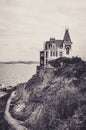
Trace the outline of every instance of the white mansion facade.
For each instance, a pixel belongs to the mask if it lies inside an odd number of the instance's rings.
[[[46,66],[48,62],[48,61],[56,59],[60,57],[71,57],[71,51],[72,43],[69,33],[68,29],[66,29],[65,32],[63,40],[57,40],[54,38],[50,38],[50,40],[45,42],[43,51],[40,51],[40,66]]]

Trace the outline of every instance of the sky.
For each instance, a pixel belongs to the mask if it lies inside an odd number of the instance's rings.
[[[29,61],[27,60],[38,61],[39,59],[39,53],[43,48],[43,42],[49,40],[50,37],[54,37],[57,39],[63,39],[63,38],[65,31],[65,27],[68,27],[69,29],[70,36],[73,43],[72,52],[73,52],[73,56],[79,56],[83,58],[86,58],[86,52],[85,54],[86,48],[86,0],[0,0],[0,61],[11,61],[16,60],[14,61],[20,60],[24,60]]]

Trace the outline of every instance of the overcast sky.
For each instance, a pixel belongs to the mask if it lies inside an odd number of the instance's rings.
[[[86,48],[86,0],[0,0],[0,61],[22,60],[39,60],[39,52],[43,47],[43,42],[47,40],[51,37],[55,37],[57,39],[63,39],[64,34],[65,30],[65,26],[69,26],[69,30],[71,39],[73,43],[73,49],[72,47],[73,55],[77,56],[86,57],[86,52],[85,54]]]

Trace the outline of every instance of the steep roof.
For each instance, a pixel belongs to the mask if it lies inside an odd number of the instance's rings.
[[[63,40],[57,40],[54,38],[50,38],[50,40],[45,42],[45,49],[47,49],[47,44],[54,44],[52,43],[57,44],[55,45],[59,48],[62,48],[65,40],[67,42],[71,44],[72,44],[72,43],[69,33],[68,29],[66,29],[65,32]]]
[[[51,40],[50,38],[50,41],[46,41],[45,45],[45,49],[47,49],[47,44],[51,43],[52,45],[53,43],[56,44],[56,46],[62,48],[63,46],[63,40],[59,40],[53,39]]]
[[[57,47],[63,47],[63,40],[55,40],[55,43]]]
[[[63,40],[68,42],[72,43],[71,40],[68,29],[66,29]]]

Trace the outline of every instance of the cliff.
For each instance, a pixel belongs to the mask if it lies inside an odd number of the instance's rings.
[[[54,60],[48,63],[53,67],[46,68],[42,67],[37,67],[37,73],[26,83],[19,85],[18,86],[16,92],[16,98],[12,100],[12,104],[10,108],[11,115],[18,120],[21,120],[23,125],[27,127],[28,129],[33,130],[63,130],[67,129],[68,130],[85,130],[86,128],[86,62],[81,60],[80,58],[72,58],[72,59],[63,57],[65,58],[60,58],[56,60]]]
[[[7,101],[10,96],[10,92],[6,92],[2,89],[0,89],[0,130],[14,130],[10,128],[13,128],[11,127],[10,126],[6,121],[4,118],[4,114]],[[2,93],[2,94],[1,95],[1,93]]]

